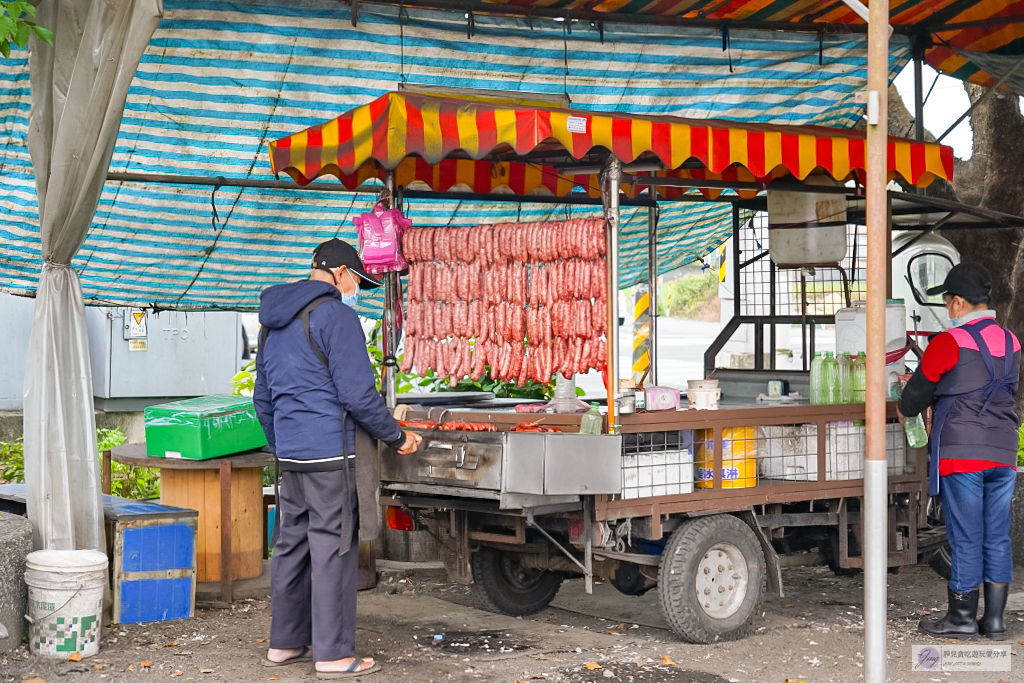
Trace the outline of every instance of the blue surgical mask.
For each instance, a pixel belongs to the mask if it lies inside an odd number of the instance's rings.
[[[958,327],[960,323],[960,318],[957,318],[949,317],[949,320],[952,327]]]
[[[352,275],[350,271],[346,271],[349,275],[355,287],[355,292],[350,294],[346,293],[342,293],[342,302],[353,309],[357,305],[359,297],[359,284]]]

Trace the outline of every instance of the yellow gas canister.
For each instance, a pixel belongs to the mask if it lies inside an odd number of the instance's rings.
[[[757,450],[756,427],[743,427],[727,428],[723,430],[722,488],[745,488],[757,486]],[[697,470],[696,488],[714,488],[714,430],[707,429],[694,431],[695,458]]]

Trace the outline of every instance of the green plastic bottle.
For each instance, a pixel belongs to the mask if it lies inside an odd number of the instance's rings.
[[[852,398],[854,403],[861,403],[865,402],[866,392],[866,355],[864,351],[859,351],[857,357],[854,361],[852,368]]]
[[[581,417],[580,434],[600,435],[602,432],[603,418],[600,412],[598,403],[590,403],[590,409]]]
[[[839,364],[840,386],[840,398],[842,403],[851,403],[853,394],[852,383],[852,377],[853,361],[849,352],[844,352],[838,359]]]
[[[841,403],[840,372],[838,362],[831,351],[826,353],[822,366],[821,379],[822,403],[829,404]]]
[[[813,405],[822,403],[821,380],[821,368],[823,360],[820,352],[815,352],[810,365],[810,386],[809,390],[810,396],[810,401]]]

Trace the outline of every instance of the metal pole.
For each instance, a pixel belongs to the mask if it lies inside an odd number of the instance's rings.
[[[606,244],[606,258],[607,340],[607,417],[609,433],[616,433],[615,421],[616,417],[615,398],[618,385],[619,331],[618,316],[618,232],[620,219],[619,204],[619,195],[622,172],[621,162],[614,154],[610,154],[605,164],[604,179],[606,184],[607,202],[605,206]]]
[[[924,136],[923,87],[923,77],[922,73],[923,59],[923,55],[919,51],[915,50],[914,59],[914,95],[915,117],[915,139],[919,141],[924,141]]]
[[[650,370],[648,378],[651,385],[657,385],[657,332],[658,310],[658,288],[657,231],[658,213],[656,189],[652,187],[648,190],[652,203],[648,210],[649,264],[649,300],[650,304],[649,317],[649,339],[648,343]]]
[[[398,272],[389,272],[384,275],[385,290],[384,295],[383,335],[384,345],[383,353],[385,374],[383,384],[385,402],[389,409],[394,409],[397,404],[397,366],[396,361],[398,341],[397,321],[398,315],[398,309],[401,305],[399,293],[400,281]],[[388,171],[385,181],[386,186],[391,195],[393,205],[396,197],[395,176],[393,171]]]
[[[888,535],[886,437],[885,342],[885,315],[887,284],[887,261],[891,248],[887,218],[887,148],[888,140],[887,99],[889,59],[889,0],[871,0],[868,27],[868,105],[866,153],[867,318],[866,447],[864,475],[864,559],[865,683],[883,683],[886,679],[886,631]]]

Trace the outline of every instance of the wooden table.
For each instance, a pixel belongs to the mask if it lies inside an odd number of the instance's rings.
[[[153,457],[146,455],[146,443],[134,443],[117,447],[103,453],[102,476],[103,493],[109,494],[111,487],[111,461],[134,466],[161,469],[161,500],[163,504],[199,510],[197,542],[197,580],[220,580],[222,601],[232,601],[232,580],[257,575],[262,571],[265,515],[262,505],[262,468],[274,462],[274,455],[264,450],[250,451],[231,456],[205,460]],[[241,542],[252,541],[252,515],[259,514],[256,562],[241,550]],[[217,534],[221,537],[218,550],[212,550]],[[233,553],[241,556],[239,562],[232,562]]]

